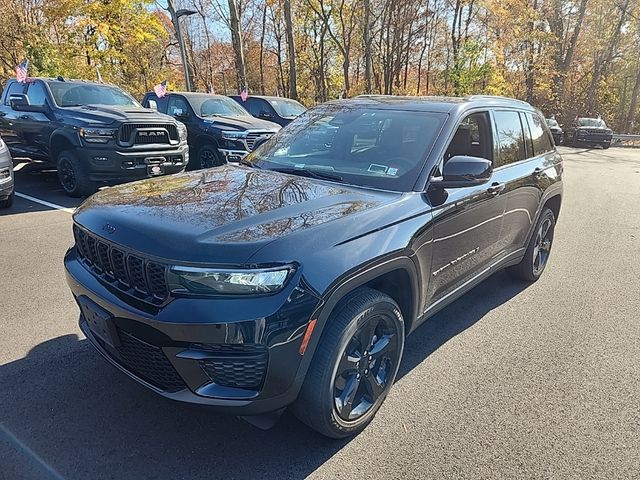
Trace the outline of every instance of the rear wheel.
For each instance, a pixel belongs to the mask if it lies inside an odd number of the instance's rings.
[[[12,191],[10,195],[6,198],[0,200],[0,208],[8,208],[12,206],[14,199],[14,192]]]
[[[223,165],[223,161],[221,158],[219,153],[215,147],[211,145],[205,145],[200,147],[197,154],[197,168],[209,168]]]
[[[545,208],[543,211],[537,224],[524,256],[521,262],[507,270],[513,277],[530,282],[535,282],[541,275],[545,268],[549,258],[554,235],[555,221],[555,215],[549,208]]]
[[[72,197],[76,197],[89,196],[97,191],[97,183],[90,181],[84,165],[79,161],[71,150],[67,150],[60,153],[57,160],[57,167],[58,177],[63,188],[67,194]]]
[[[395,379],[404,347],[404,322],[398,306],[389,296],[368,288],[362,288],[353,292],[339,304],[331,315],[304,382],[299,398],[292,407],[294,413],[300,420],[324,435],[334,438],[342,438],[356,434],[363,430],[373,418],[381,406]]]

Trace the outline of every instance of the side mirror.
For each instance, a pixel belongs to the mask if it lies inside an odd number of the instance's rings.
[[[38,112],[42,113],[46,112],[46,106],[42,105],[30,105],[27,95],[23,94],[13,94],[10,98],[10,105],[13,110],[17,111],[34,112]]]
[[[482,185],[490,180],[492,173],[492,162],[486,159],[477,157],[458,155],[450,158],[444,165],[441,177],[433,177],[430,181],[431,186],[439,188],[461,188]]]
[[[153,110],[158,110],[157,102],[154,100],[150,100],[148,101],[149,105],[148,109],[149,108]]]
[[[273,115],[267,111],[261,111],[258,115],[259,118],[266,119],[272,119],[273,117]]]

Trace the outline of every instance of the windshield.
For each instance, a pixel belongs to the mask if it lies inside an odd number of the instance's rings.
[[[605,122],[601,119],[591,118],[579,118],[578,121],[578,125],[580,126],[593,127],[606,127],[606,126]]]
[[[546,121],[549,127],[559,127],[559,126],[558,122],[554,119],[546,119]]]
[[[246,161],[256,167],[306,176],[315,176],[352,184],[396,191],[408,191],[412,189],[423,166],[427,155],[443,125],[446,115],[426,112],[414,112],[331,105],[313,107],[247,157]]]
[[[282,99],[270,99],[269,102],[271,105],[281,117],[295,117],[301,114],[306,111],[305,107],[297,101],[288,99]]]
[[[48,84],[56,104],[60,107],[68,107],[84,105],[97,105],[140,106],[138,102],[117,87],[89,83],[85,84],[58,82],[52,82]]]
[[[220,116],[234,117],[241,116],[248,116],[249,114],[245,109],[240,106],[233,100],[227,97],[221,96],[206,96],[189,96],[187,97],[194,111],[199,117]]]

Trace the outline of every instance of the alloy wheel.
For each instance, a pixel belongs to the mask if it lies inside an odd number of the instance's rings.
[[[218,160],[213,150],[209,148],[205,148],[200,151],[199,156],[200,164],[201,168],[210,168],[218,165]]]
[[[73,166],[69,160],[64,158],[59,161],[58,170],[60,180],[63,187],[65,191],[70,192],[75,190],[77,183],[76,175]]]
[[[333,382],[334,405],[337,413],[343,420],[350,421],[356,420],[369,411],[390,387],[390,383],[395,373],[399,355],[399,343],[398,334],[394,322],[386,316],[380,315],[369,318],[367,322],[359,327],[348,343],[340,358]]]
[[[552,221],[550,218],[546,218],[540,225],[536,237],[533,254],[533,270],[535,275],[539,275],[543,270],[549,257],[553,236]]]

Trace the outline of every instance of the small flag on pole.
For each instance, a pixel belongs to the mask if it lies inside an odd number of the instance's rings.
[[[249,95],[248,94],[248,90],[246,84],[245,86],[241,92],[240,95],[241,100],[244,102],[246,101]]]
[[[95,67],[96,73],[96,78],[99,83],[104,83],[99,69],[99,66],[96,65]]]
[[[165,80],[159,84],[155,86],[154,87],[154,91],[158,98],[162,98],[162,97],[166,96],[167,90],[167,81]]]
[[[17,66],[15,71],[16,75],[16,80],[20,83],[26,83],[28,76],[28,71],[29,61],[25,59]]]

